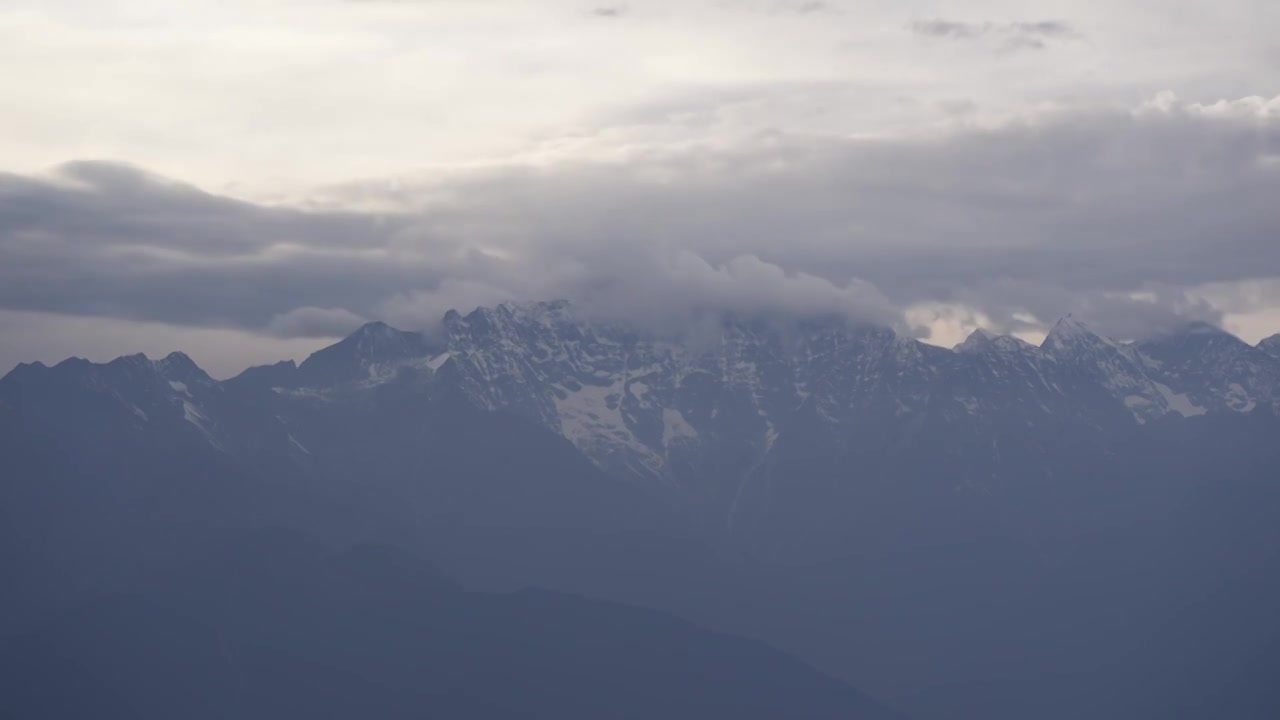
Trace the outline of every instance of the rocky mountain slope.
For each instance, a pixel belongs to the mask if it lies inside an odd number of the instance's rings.
[[[403,397],[449,394],[480,410],[515,414],[564,437],[607,474],[698,499],[729,523],[747,487],[768,480],[780,444],[800,437],[809,449],[837,455],[874,445],[885,453],[945,435],[954,439],[949,453],[974,464],[973,449],[982,447],[982,473],[968,473],[963,484],[982,486],[1011,480],[1000,459],[1002,443],[1036,448],[1071,436],[1081,443],[1150,423],[1217,413],[1275,412],[1280,406],[1280,358],[1273,354],[1274,338],[1254,348],[1216,327],[1198,323],[1133,344],[1102,337],[1071,317],[1057,323],[1040,347],[980,330],[951,351],[898,336],[887,328],[849,325],[833,319],[780,323],[732,318],[675,339],[646,336],[625,327],[582,319],[563,301],[478,309],[467,315],[449,312],[440,335],[429,337],[373,322],[296,366],[291,362],[251,369],[226,383],[212,380],[180,352],[156,361],[133,355],[100,366],[73,359],[52,367],[21,365],[0,382],[0,415],[26,432],[43,427],[56,436],[105,420],[140,442],[193,442],[230,458],[270,457],[277,462],[313,462],[344,438],[319,429],[316,417],[366,405],[392,388]],[[73,393],[84,407],[45,417]],[[1012,474],[1036,472],[1023,463]]]

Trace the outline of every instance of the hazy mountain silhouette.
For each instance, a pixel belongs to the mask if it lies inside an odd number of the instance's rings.
[[[253,369],[230,381],[212,381],[185,355],[20,366],[0,381],[0,454],[6,461],[0,566],[13,589],[0,598],[2,636],[35,638],[81,616],[87,597],[126,591],[139,575],[170,593],[175,556],[198,553],[215,538],[284,526],[332,549],[373,542],[421,554],[469,589],[508,592],[534,587],[659,609],[714,629],[765,641],[919,718],[1203,717],[1213,707],[1233,717],[1273,717],[1280,709],[1266,681],[1280,637],[1280,484],[1279,357],[1208,326],[1192,325],[1135,343],[1113,342],[1072,319],[1058,324],[1041,347],[979,332],[952,352],[897,337],[890,330],[819,319],[787,325],[731,317],[703,338],[656,338],[580,319],[562,302],[449,314],[440,340],[373,324],[304,361]]]
[[[86,596],[67,614],[0,646],[0,680],[7,708],[15,717],[222,718],[336,717],[603,718],[860,718],[886,720],[896,716],[835,680],[760,644],[708,632],[659,613],[542,591],[497,595],[463,591],[403,553],[368,545],[344,552],[325,551],[284,533],[259,532],[186,551],[163,573],[138,577],[113,592]]]

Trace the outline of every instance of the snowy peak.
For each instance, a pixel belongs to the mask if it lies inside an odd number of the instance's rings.
[[[1280,407],[1280,358],[1263,350],[1280,347],[1280,336],[1253,348],[1211,325],[1190,325],[1143,343],[1118,343],[1069,316],[1058,322],[1039,348],[1011,336],[976,330],[951,352],[900,336],[891,329],[820,318],[786,322],[773,318],[725,316],[681,338],[650,336],[629,327],[583,318],[566,301],[505,304],[445,315],[441,334],[431,338],[374,321],[296,365],[291,361],[250,369],[223,384],[212,380],[181,352],[156,361],[137,354],[102,365],[72,359],[52,368],[22,365],[0,384],[0,402],[31,393],[17,388],[72,385],[115,407],[129,422],[171,422],[229,452],[275,434],[288,439],[286,451],[307,454],[318,447],[305,428],[277,429],[282,417],[305,416],[318,403],[341,409],[347,401],[373,408],[369,394],[388,383],[397,382],[395,396],[414,403],[416,396],[456,398],[479,409],[519,415],[569,440],[598,465],[612,472],[678,484],[697,481],[700,466],[730,464],[745,477],[767,463],[777,444],[799,437],[834,443],[878,443],[886,447],[908,446],[914,433],[973,433],[1065,427],[1117,429],[1169,417]],[[235,404],[278,409],[248,432],[250,411]],[[706,492],[738,494],[741,488],[716,488]]]
[[[1172,413],[1167,395],[1156,380],[1151,377],[1143,360],[1132,345],[1122,344],[1095,332],[1082,322],[1069,315],[1056,324],[1041,346],[1068,374],[1072,394],[1087,394],[1099,389],[1123,406],[1139,424]]]
[[[548,301],[527,303],[503,303],[491,308],[479,307],[464,316],[452,310],[445,314],[443,324],[448,332],[459,335],[466,334],[474,335],[487,333],[506,334],[514,333],[521,334],[534,328],[551,329],[558,328],[562,330],[585,324],[576,317],[567,301]]]
[[[990,347],[994,337],[991,333],[981,328],[977,328],[966,339],[954,347],[953,351],[960,353],[972,353],[979,352]]]
[[[1023,352],[1036,349],[1035,347],[1018,338],[1008,335],[996,335],[979,327],[971,333],[965,340],[953,348],[954,353],[971,354],[986,352]]]
[[[1206,323],[1194,323],[1140,343],[1136,346],[1153,374],[1164,385],[1206,411],[1248,412],[1258,407],[1280,407],[1280,360],[1258,347],[1251,346],[1229,333]]]
[[[1055,354],[1060,354],[1074,351],[1084,348],[1103,346],[1115,344],[1095,332],[1085,324],[1068,314],[1055,324],[1042,343],[1041,348]]]
[[[1187,389],[1183,377],[1165,370],[1161,360],[1143,355],[1138,345],[1115,342],[1070,315],[1057,322],[1041,347],[979,329],[951,352],[927,346],[882,327],[851,325],[819,318],[782,325],[764,318],[724,316],[717,325],[678,341],[645,336],[629,328],[583,319],[566,301],[502,304],[446,314],[439,348],[417,335],[372,322],[339,344],[316,354],[299,368],[299,376],[328,366],[325,382],[309,380],[305,387],[378,385],[408,371],[424,383],[449,383],[479,408],[517,413],[562,435],[603,466],[626,473],[663,477],[721,441],[764,453],[793,422],[816,422],[837,433],[868,424],[920,422],[937,407],[960,407],[967,422],[1014,413],[1033,423],[1047,417],[1072,418],[1092,424],[1146,422],[1171,414],[1191,416],[1217,409],[1247,410],[1255,405],[1253,385],[1221,386],[1236,399],[1215,404]],[[1189,325],[1178,332],[1216,348],[1231,337],[1212,326]]]
[[[174,352],[161,359],[152,362],[157,372],[170,382],[179,382],[190,385],[199,385],[206,386],[214,384],[213,379],[200,368],[196,364],[190,357],[181,352]]]

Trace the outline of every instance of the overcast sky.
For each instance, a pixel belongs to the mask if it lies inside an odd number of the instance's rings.
[[[1280,330],[1280,3],[1269,0],[928,1],[918,0],[537,0],[7,0],[0,4],[0,373],[22,361],[183,349],[218,377],[258,362],[301,357],[371,318],[429,330],[446,310],[505,301],[568,298],[597,312],[668,330],[704,311],[837,312],[950,346],[978,325],[1034,338],[1069,311],[1118,337],[1136,337],[1190,318],[1215,322],[1251,341]]]

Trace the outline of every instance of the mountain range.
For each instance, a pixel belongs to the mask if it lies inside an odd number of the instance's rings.
[[[810,458],[873,455],[880,475],[917,473],[896,465],[904,452],[950,466],[945,481],[973,492],[1056,472],[1051,456],[1067,445],[1097,445],[1146,425],[1221,413],[1275,414],[1280,404],[1280,334],[1252,347],[1216,327],[1198,322],[1139,342],[1117,343],[1069,317],[1057,322],[1040,346],[978,330],[952,351],[934,347],[881,328],[822,319],[785,324],[731,318],[676,339],[646,336],[619,325],[579,319],[566,302],[479,308],[466,316],[451,311],[431,337],[374,322],[296,365],[292,362],[253,368],[228,381],[215,381],[181,352],[156,360],[134,355],[99,365],[72,358],[53,367],[22,364],[0,381],[0,412],[14,426],[10,433],[55,437],[71,428],[55,429],[92,405],[94,429],[105,423],[134,442],[196,444],[225,463],[272,462],[304,468],[325,464],[351,440],[343,419],[390,393],[424,400],[447,396],[478,411],[510,413],[564,438],[604,473],[683,504],[702,515],[710,530],[742,534],[743,518],[772,514],[767,496],[779,492],[779,467],[801,452]],[[78,407],[55,408],[58,395]]]
[[[790,319],[729,316],[665,337],[586,317],[562,301],[448,312],[437,331],[417,334],[374,322],[302,361],[252,368],[229,380],[214,380],[185,355],[21,365],[0,380],[0,453],[6,460],[3,570],[19,590],[4,600],[1,636],[25,636],[53,617],[71,617],[86,594],[111,588],[122,567],[163,565],[158,548],[207,547],[212,537],[282,526],[330,547],[369,543],[412,549],[469,587],[502,592],[532,586],[660,609],[715,629],[765,640],[917,717],[1178,717],[1182,708],[1232,709],[1233,717],[1270,717],[1265,679],[1280,633],[1272,608],[1280,600],[1279,447],[1280,335],[1252,346],[1209,324],[1190,324],[1135,341],[1113,341],[1071,317],[1058,321],[1040,346],[979,330],[950,350],[837,318]]]

